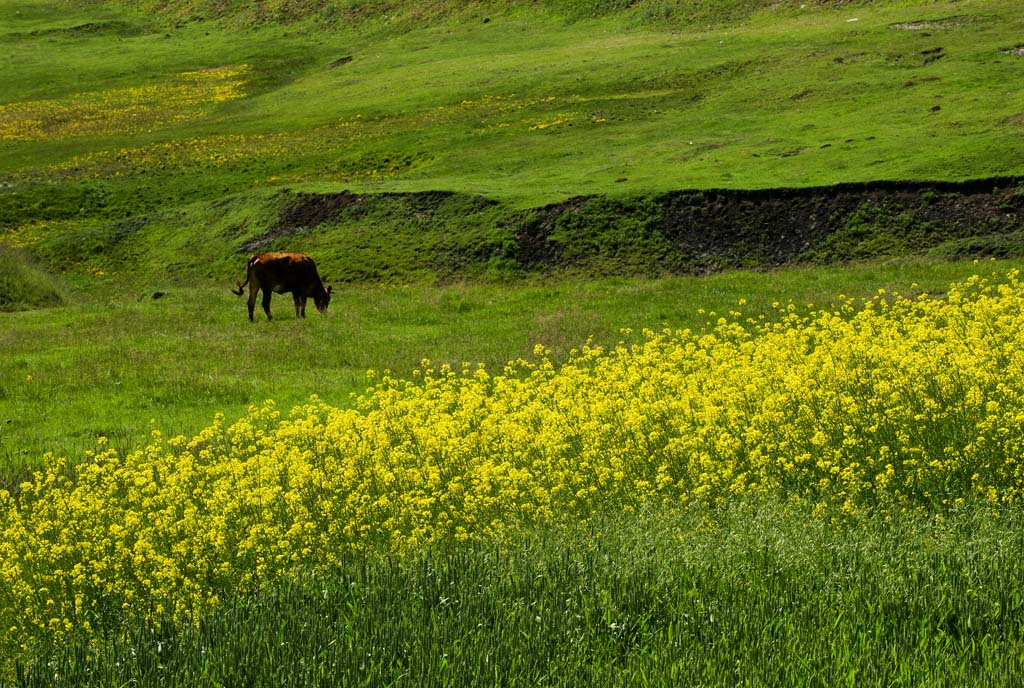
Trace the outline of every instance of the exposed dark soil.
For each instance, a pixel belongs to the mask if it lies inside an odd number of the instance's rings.
[[[300,232],[332,221],[345,209],[366,205],[370,197],[343,192],[336,194],[298,194],[295,202],[285,207],[280,219],[273,229],[244,243],[240,249],[245,252],[251,252],[266,249],[279,240]]]
[[[773,268],[800,263],[828,263],[929,253],[956,258],[1024,255],[1024,181],[1013,177],[962,182],[881,182],[810,188],[754,190],[699,190],[630,197],[586,196],[526,211],[505,208],[486,199],[442,192],[400,195],[296,194],[289,200],[275,227],[241,247],[244,251],[266,248],[298,233],[315,231],[330,236],[332,250],[344,251],[347,238],[369,223],[387,222],[392,228],[416,228],[409,238],[423,237],[424,264],[440,279],[471,277],[496,263],[515,274],[567,272],[593,274],[699,274],[735,268]],[[363,232],[359,250],[370,250]]]

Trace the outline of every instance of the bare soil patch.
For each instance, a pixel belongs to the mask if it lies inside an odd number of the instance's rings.
[[[909,22],[904,22],[892,24],[888,27],[895,30],[914,31],[946,30],[964,27],[978,23],[978,18],[970,16],[955,16],[930,20],[921,20]]]

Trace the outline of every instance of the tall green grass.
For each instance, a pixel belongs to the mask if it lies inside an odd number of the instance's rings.
[[[663,511],[596,519],[588,526],[544,529],[510,541],[349,560],[325,577],[280,582],[234,600],[194,628],[155,624],[88,643],[49,648],[35,665],[24,665],[17,685],[480,686],[542,685],[557,686],[1003,686],[1015,684],[1024,668],[1024,558],[1021,513],[970,510],[941,517],[917,514],[836,524],[799,517],[780,506],[739,504],[715,511]]]

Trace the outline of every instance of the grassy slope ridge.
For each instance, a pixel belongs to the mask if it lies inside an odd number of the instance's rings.
[[[515,274],[517,214],[583,195],[599,199],[626,219],[611,231],[600,222],[578,240],[637,272],[650,273],[647,243],[619,240],[646,220],[630,211],[678,189],[764,189],[885,180],[958,180],[1021,175],[1022,104],[1006,87],[1024,77],[1024,60],[1011,51],[1024,33],[1024,18],[1010,0],[820,4],[660,3],[672,20],[652,11],[658,3],[552,2],[529,7],[512,3],[388,3],[386,19],[377,3],[261,3],[260,8],[286,14],[291,23],[277,23],[247,10],[221,17],[225,3],[159,3],[163,13],[143,13],[115,3],[56,5],[36,0],[12,0],[0,6],[0,65],[0,211],[0,241],[25,249],[51,267],[102,280],[111,267],[92,260],[116,243],[116,260],[139,260],[137,271],[152,281],[226,276],[240,247],[279,226],[289,190],[308,193],[452,192],[464,198],[425,212],[419,200],[372,199],[372,223],[348,224],[316,240],[297,235],[285,242],[361,245],[366,262],[335,265],[333,272],[346,279],[412,280],[450,275]],[[449,265],[422,266],[424,247],[455,246]],[[758,264],[758,252],[741,251],[723,266]],[[614,262],[601,258],[574,267],[606,274]],[[490,199],[463,219],[459,203]],[[878,255],[897,253],[902,239],[888,238]],[[328,7],[358,14],[352,21],[328,17]],[[1003,253],[1016,251],[1013,237],[994,240]],[[983,232],[976,228],[946,238],[962,240]],[[1003,236],[1019,229],[1004,221],[996,228]],[[399,241],[384,241],[387,232],[405,232]]]
[[[344,22],[368,25],[378,22],[407,26],[446,20],[487,19],[520,13],[545,14],[568,21],[576,21],[619,14],[628,22],[688,26],[738,21],[760,11],[809,4],[798,0],[666,0],[474,0],[467,2],[454,2],[443,0],[274,0],[258,3],[234,3],[216,0],[134,0],[130,3],[115,1],[185,20],[227,18],[237,23],[287,23],[312,19],[329,26]],[[812,4],[823,6],[842,4],[833,0],[815,0]],[[852,6],[867,4],[872,0],[846,0],[845,4]]]
[[[65,300],[62,294],[62,285],[27,256],[24,251],[15,249],[0,243],[0,311],[20,310],[28,308],[36,308],[63,304]]]
[[[217,203],[216,217],[205,204],[78,230],[39,241],[35,250],[43,259],[101,282],[111,280],[140,290],[146,285],[181,285],[199,280],[240,281],[245,253],[269,250],[301,250],[316,256],[328,281],[351,283],[431,283],[470,280],[504,280],[543,275],[654,276],[707,273],[730,269],[777,267],[927,255],[941,258],[1008,257],[1021,256],[1024,240],[1024,185],[1014,178],[963,183],[877,183],[818,188],[760,191],[710,190],[621,197],[587,196],[524,211],[474,195],[437,192],[378,194],[280,192],[234,196]]]

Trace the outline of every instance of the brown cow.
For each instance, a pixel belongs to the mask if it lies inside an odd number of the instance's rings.
[[[257,292],[263,290],[262,305],[268,319],[272,319],[270,305],[272,292],[282,293],[291,292],[293,296],[297,317],[305,317],[305,309],[307,298],[312,297],[318,311],[324,313],[328,307],[331,296],[331,287],[324,287],[314,262],[309,256],[299,253],[260,253],[252,256],[248,261],[246,278],[233,293],[242,296],[244,285],[249,284],[248,314],[251,322],[253,318]]]

